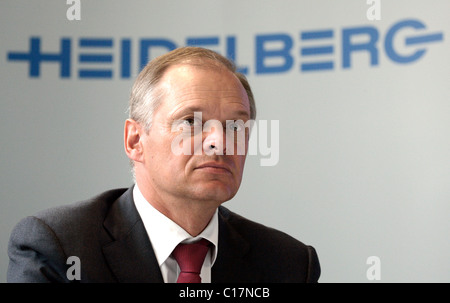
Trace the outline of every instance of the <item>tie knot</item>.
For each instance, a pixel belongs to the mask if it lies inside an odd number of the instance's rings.
[[[176,247],[172,253],[180,268],[181,272],[178,279],[178,283],[200,283],[200,274],[203,263],[210,246],[210,242],[202,238],[200,241],[194,243],[186,244],[181,243]]]

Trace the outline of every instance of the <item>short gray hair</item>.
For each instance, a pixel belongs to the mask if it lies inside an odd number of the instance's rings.
[[[201,67],[224,67],[235,75],[240,81],[246,91],[250,105],[250,119],[254,120],[256,117],[256,107],[253,94],[249,84],[245,76],[238,71],[234,63],[227,58],[211,50],[198,47],[181,47],[156,58],[150,61],[142,70],[135,81],[130,95],[128,112],[130,118],[142,125],[147,132],[152,124],[153,113],[156,111],[161,102],[164,91],[158,88],[159,82],[168,68],[174,65],[181,64],[188,64]]]

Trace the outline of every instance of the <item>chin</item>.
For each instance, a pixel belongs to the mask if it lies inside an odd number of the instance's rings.
[[[219,182],[215,182],[215,184],[207,184],[209,185],[199,187],[196,193],[199,198],[203,200],[210,200],[216,201],[222,203],[227,201],[231,199],[236,195],[237,191],[236,186],[228,186],[221,184],[216,184]]]

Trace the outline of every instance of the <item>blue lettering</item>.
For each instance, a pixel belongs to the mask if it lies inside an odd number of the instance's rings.
[[[116,68],[118,77],[128,80],[135,71],[139,72],[147,63],[157,55],[151,52],[166,53],[179,47],[174,41],[167,38],[145,38],[134,41],[130,38],[121,38],[114,42],[114,38],[79,38],[77,46],[80,50],[75,58],[79,62],[78,78],[96,78],[111,79]],[[197,46],[216,49],[222,47],[225,56],[235,63],[239,72],[248,75],[252,68],[255,75],[264,74],[285,73],[292,69],[294,64],[293,47],[294,37],[286,32],[276,34],[260,34],[255,36],[254,45],[254,64],[250,67],[246,65],[242,66],[237,64],[239,54],[237,44],[238,37],[232,35],[223,37],[215,36],[198,37],[192,36],[186,38],[185,43],[189,46]],[[443,41],[443,32],[427,33],[425,24],[419,20],[407,19],[396,23],[388,29],[384,38],[384,48],[387,58],[396,63],[405,64],[415,62],[424,56],[427,51],[426,44]],[[336,44],[333,29],[320,29],[300,32],[300,48],[294,51],[295,56],[300,60],[299,71],[304,72],[332,70],[335,68]],[[59,51],[41,51],[42,37],[29,37],[29,51],[7,51],[7,60],[14,62],[27,62],[29,69],[29,77],[39,77],[42,63],[56,63],[59,67],[59,74],[61,78],[67,78],[71,76],[72,38],[61,38]],[[342,28],[341,42],[342,52],[342,68],[347,69],[351,67],[354,53],[367,55],[371,66],[379,65],[379,52],[382,46],[378,45],[380,33],[377,28],[370,26]],[[132,50],[137,52],[136,57],[138,62],[132,68]],[[114,65],[114,47],[116,47],[118,62]],[[412,30],[413,34],[405,35]],[[401,47],[398,42],[404,42]],[[131,43],[136,43],[136,49]]]
[[[95,53],[79,53],[79,62],[85,64],[96,64],[113,63],[113,54]],[[79,41],[79,47],[82,48],[92,49],[93,48],[113,48],[113,38],[81,38]],[[112,78],[113,74],[111,69],[89,69],[81,68],[78,73],[80,78]]]
[[[131,43],[130,39],[123,39],[121,45],[121,77],[124,78],[130,78],[131,74]]]
[[[41,39],[37,37],[30,37],[30,50],[28,53],[20,52],[8,52],[8,60],[13,61],[28,61],[30,65],[29,66],[29,77],[39,77],[40,73],[40,65],[42,61],[56,62],[60,62],[60,77],[65,78],[70,77],[70,70],[71,48],[71,43],[70,39],[66,38],[61,39],[61,49],[60,53],[41,53],[40,46]]]
[[[352,52],[357,51],[368,51],[370,55],[370,62],[372,66],[378,64],[378,50],[375,45],[378,40],[379,35],[377,30],[372,27],[359,27],[353,28],[344,29],[342,33],[342,48],[343,64],[343,68],[349,68],[351,64],[350,63],[350,57]],[[355,35],[369,35],[369,41],[366,43],[352,43],[351,38]]]
[[[150,52],[150,48],[155,47],[163,47],[167,49],[168,52],[177,48],[177,45],[173,42],[169,40],[165,39],[142,39],[140,42],[140,63],[139,70],[142,70],[148,62],[150,57],[150,61],[152,58],[149,56]]]
[[[256,36],[256,74],[271,73],[279,73],[288,71],[293,65],[293,58],[290,53],[293,45],[293,42],[290,36],[286,34],[275,34],[271,35],[260,35]],[[275,65],[276,64],[269,65],[264,61],[269,58],[281,58],[284,62],[283,64]],[[265,47],[269,43],[273,43],[282,42],[282,47],[278,49],[273,49],[269,50]]]
[[[319,46],[304,46],[301,48],[300,55],[303,57],[307,57],[317,56],[321,57],[324,55],[332,55],[334,52],[334,45],[321,45]],[[334,32],[331,30],[321,30],[319,31],[314,31],[302,32],[300,36],[301,40],[308,45],[311,40],[314,42],[317,40],[323,41],[323,39],[329,39],[334,37]],[[300,70],[303,71],[328,70],[332,70],[334,67],[334,62],[329,60],[323,61],[317,61],[302,63]]]
[[[425,29],[425,25],[419,21],[413,20],[406,20],[397,23],[389,29],[386,35],[385,42],[385,48],[387,56],[393,61],[399,63],[409,63],[413,62],[417,60],[425,54],[426,49],[419,49],[412,54],[408,55],[402,55],[395,51],[393,43],[394,38],[397,32],[403,28],[408,27],[416,29]],[[432,42],[439,41],[443,40],[443,36],[441,32],[436,34],[431,34],[420,36],[406,38],[405,45],[412,45]]]
[[[240,66],[237,64],[236,47],[236,38],[232,36],[226,38],[226,57],[234,62],[237,66],[237,71],[245,75],[248,75],[249,71],[248,67],[244,67]]]
[[[215,46],[219,44],[219,38],[217,37],[200,37],[198,38],[187,38],[186,41],[186,45],[188,46],[192,46],[205,47],[210,45],[214,45]]]

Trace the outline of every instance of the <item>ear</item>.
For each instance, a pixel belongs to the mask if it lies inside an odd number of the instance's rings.
[[[125,151],[128,157],[133,161],[142,162],[144,158],[143,152],[142,141],[142,132],[143,130],[139,123],[132,119],[128,119],[125,121],[124,132],[124,143]]]

